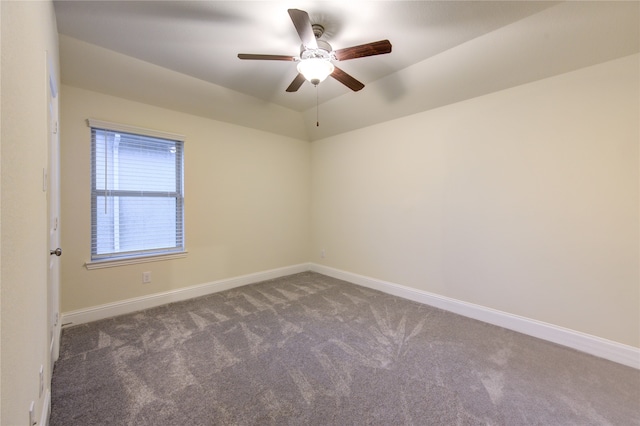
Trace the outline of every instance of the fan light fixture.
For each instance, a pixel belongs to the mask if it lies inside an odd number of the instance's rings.
[[[305,78],[307,80],[314,85],[317,85],[324,80],[334,71],[335,67],[329,60],[325,58],[312,57],[310,58],[302,59],[297,66],[298,72],[302,74]]]

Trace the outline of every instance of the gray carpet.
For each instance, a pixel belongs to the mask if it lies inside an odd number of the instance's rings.
[[[54,369],[50,425],[403,425],[640,425],[640,371],[517,333],[318,274],[307,272],[101,321],[63,329],[60,358]]]

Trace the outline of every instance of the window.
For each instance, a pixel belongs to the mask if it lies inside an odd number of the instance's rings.
[[[130,259],[140,257],[184,252],[183,169],[183,138],[179,136],[102,122],[89,120],[91,131],[91,262],[107,260]]]

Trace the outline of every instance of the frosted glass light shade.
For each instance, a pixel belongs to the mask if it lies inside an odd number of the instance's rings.
[[[297,66],[298,72],[302,74],[306,79],[314,85],[316,85],[325,80],[334,70],[334,66],[328,59],[322,58],[308,58],[300,61]]]

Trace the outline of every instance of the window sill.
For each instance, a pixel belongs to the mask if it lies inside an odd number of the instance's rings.
[[[160,261],[178,259],[187,257],[188,252],[184,251],[179,253],[172,253],[138,257],[123,259],[118,259],[86,262],[85,267],[90,270],[115,267]]]

